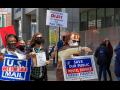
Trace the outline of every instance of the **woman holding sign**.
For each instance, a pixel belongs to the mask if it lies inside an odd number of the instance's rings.
[[[70,57],[79,56],[78,54],[82,51],[85,50],[88,54],[88,52],[92,52],[92,50],[90,48],[86,47],[81,47],[80,45],[81,39],[78,33],[74,32],[72,32],[66,37],[65,42],[65,44],[66,46],[61,47],[58,53],[59,59],[58,57],[57,71],[56,69],[57,76],[57,80],[60,81],[64,81],[63,71],[62,62],[62,58],[66,58]],[[81,79],[80,77],[80,81],[83,81]]]
[[[47,74],[46,65],[45,67],[46,63],[48,66],[50,63],[50,61],[48,61],[49,59],[48,49],[45,47],[41,45],[46,43],[45,42],[45,41],[41,33],[38,33],[34,34],[30,42],[30,46],[31,45],[28,49],[26,53],[26,54],[30,54],[31,56],[32,58],[33,56],[33,63],[34,65],[31,71],[31,80],[38,81],[43,81],[44,77],[46,81],[47,79]],[[41,66],[40,67],[40,63],[42,63],[43,61],[43,65]]]
[[[4,55],[7,54],[14,55],[18,56],[19,59],[25,59],[26,58],[27,60],[30,59],[30,55],[26,55],[26,57],[25,56],[23,52],[16,48],[16,46],[18,42],[18,37],[16,35],[12,34],[7,34],[5,38],[6,44],[7,47],[1,50],[0,61],[0,62],[4,61]]]

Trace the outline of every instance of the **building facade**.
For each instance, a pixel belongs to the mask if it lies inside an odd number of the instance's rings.
[[[120,8],[12,8],[11,19],[11,24],[14,25],[15,30],[17,35],[18,35],[18,21],[21,20],[21,24],[22,36],[23,39],[28,40],[31,38],[31,32],[32,34],[31,26],[31,22],[35,22],[36,24],[36,32],[38,32],[42,33],[45,40],[45,41],[49,41],[49,26],[46,26],[46,12],[47,10],[51,10],[68,13],[67,26],[67,28],[60,28],[61,32],[63,30],[67,30],[69,33],[73,31],[74,31],[80,34],[81,38],[81,46],[86,46],[90,47],[93,51],[94,52],[87,54],[89,55],[93,55],[96,49],[100,44],[102,39],[106,38],[110,40],[114,50],[117,45],[118,45],[118,41],[120,40],[120,34],[119,36],[120,30],[119,32],[120,26]],[[112,63],[111,65],[114,65],[114,60],[115,54],[114,52]],[[49,42],[46,42],[44,46],[49,47]],[[84,55],[88,55],[83,51],[81,54]]]
[[[6,16],[6,27],[11,25],[11,13],[9,11],[8,14]]]

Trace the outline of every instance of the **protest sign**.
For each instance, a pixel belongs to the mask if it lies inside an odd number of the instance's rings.
[[[8,33],[9,34],[15,34],[16,35],[14,28],[14,26],[12,24],[11,26],[5,27],[0,29],[0,32],[2,39],[4,47],[6,47],[5,44],[6,46],[5,37]],[[17,45],[18,47],[18,42]]]
[[[60,12],[49,10],[47,10],[46,23],[46,25],[56,26],[63,27],[67,27],[67,13]]]
[[[58,27],[66,27],[67,29],[67,19],[68,13],[59,12],[57,11],[47,10],[46,23],[46,25],[55,26],[56,26],[56,47],[57,45],[58,31]],[[57,57],[57,51],[55,51],[55,63],[57,63],[57,59],[56,61]]]
[[[65,81],[80,81],[79,77],[83,80],[97,79],[98,78],[97,75],[96,69],[94,61],[93,55],[89,55],[87,56],[80,56],[69,58],[63,58],[62,61],[63,70],[64,76]]]
[[[39,52],[41,53],[36,53],[37,63],[37,67],[45,66],[46,64],[46,57],[45,52]]]
[[[11,81],[29,81],[30,77],[31,63],[31,59],[29,60],[19,60],[17,56],[5,54],[5,59],[4,57],[5,60],[4,61],[0,63],[0,80]]]

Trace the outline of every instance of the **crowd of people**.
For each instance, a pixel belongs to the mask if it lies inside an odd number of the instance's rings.
[[[0,62],[3,62],[4,60],[4,54],[17,55],[19,59],[20,58],[19,55],[27,55],[21,59],[27,59],[28,61],[31,57],[32,59],[30,77],[30,81],[46,81],[48,80],[47,73],[47,68],[45,67],[50,65],[49,57],[50,55],[53,59],[53,63],[56,74],[56,77],[57,81],[64,81],[64,78],[62,64],[62,58],[66,58],[70,57],[81,56],[81,51],[85,51],[88,53],[93,51],[88,47],[84,47],[80,45],[81,43],[81,38],[79,34],[75,32],[68,33],[67,31],[63,31],[61,35],[61,39],[58,43],[57,41],[57,47],[56,45],[52,47],[52,49],[49,54],[48,49],[42,44],[45,44],[45,41],[42,34],[40,33],[35,33],[31,39],[26,42],[26,41],[22,39],[18,40],[18,38],[16,35],[12,34],[7,34],[5,38],[6,43],[5,48],[1,48],[0,58]],[[103,72],[103,77],[104,81],[107,81],[107,77],[106,72],[107,71],[109,75],[109,81],[113,81],[111,74],[110,67],[111,62],[113,54],[113,48],[109,40],[103,39],[102,40],[100,46],[97,48],[94,55],[97,59],[97,63],[99,66],[98,80],[101,81],[102,70]],[[119,56],[120,50],[120,41],[119,43],[115,50],[114,50],[116,54],[115,59],[115,66],[114,72],[119,82],[120,80],[120,54]],[[46,58],[46,65],[47,66],[37,67],[34,66],[35,64],[34,60],[36,59],[36,53],[40,53],[41,52],[45,52]],[[57,50],[57,63],[55,63],[55,53]],[[20,45],[18,46],[17,47],[17,42]],[[84,81],[81,79],[80,77],[80,81]],[[26,45],[27,42],[27,47]]]

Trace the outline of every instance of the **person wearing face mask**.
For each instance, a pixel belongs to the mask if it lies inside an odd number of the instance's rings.
[[[20,46],[16,47],[24,53],[26,53],[25,46],[25,40],[21,39],[19,41],[19,45]]]
[[[25,57],[24,53],[17,48],[16,47],[16,46],[18,42],[18,37],[16,35],[12,34],[7,34],[5,38],[6,44],[6,48],[3,48],[1,51],[0,58],[0,62],[4,61],[4,55],[7,54],[14,55],[18,56],[19,59],[27,59],[27,60],[31,58],[30,55],[27,54],[25,58],[24,55]],[[19,57],[22,56],[24,57]]]
[[[41,33],[37,33],[35,34],[34,34],[30,42],[30,46],[28,48],[26,54],[30,54],[31,57],[35,58],[36,57],[36,53],[45,52],[46,58],[47,62],[46,60],[46,64],[49,65],[50,64],[49,57],[48,49],[42,45],[45,44],[45,41]],[[47,81],[47,70],[46,66],[38,67],[34,67],[35,63],[36,62],[32,62],[32,64],[34,64],[32,67],[31,71],[30,80],[33,81],[43,81],[43,80]]]
[[[62,62],[62,58],[75,57],[76,55],[75,54],[79,53],[84,50],[88,53],[88,52],[92,52],[92,50],[90,48],[86,47],[81,47],[80,45],[81,39],[78,33],[74,32],[72,32],[66,37],[65,42],[65,46],[64,46],[59,49],[58,56],[58,60],[56,72],[57,77],[57,81],[64,81],[63,71]],[[80,77],[80,81],[83,81],[81,79]]]
[[[61,33],[61,39],[58,43],[57,41],[57,48],[56,45],[52,47],[52,49],[49,54],[53,59],[53,65],[56,73],[56,71],[57,63],[55,63],[55,51],[57,51],[57,61],[58,63],[58,52],[61,47],[65,46],[65,39],[69,33],[65,30]]]

